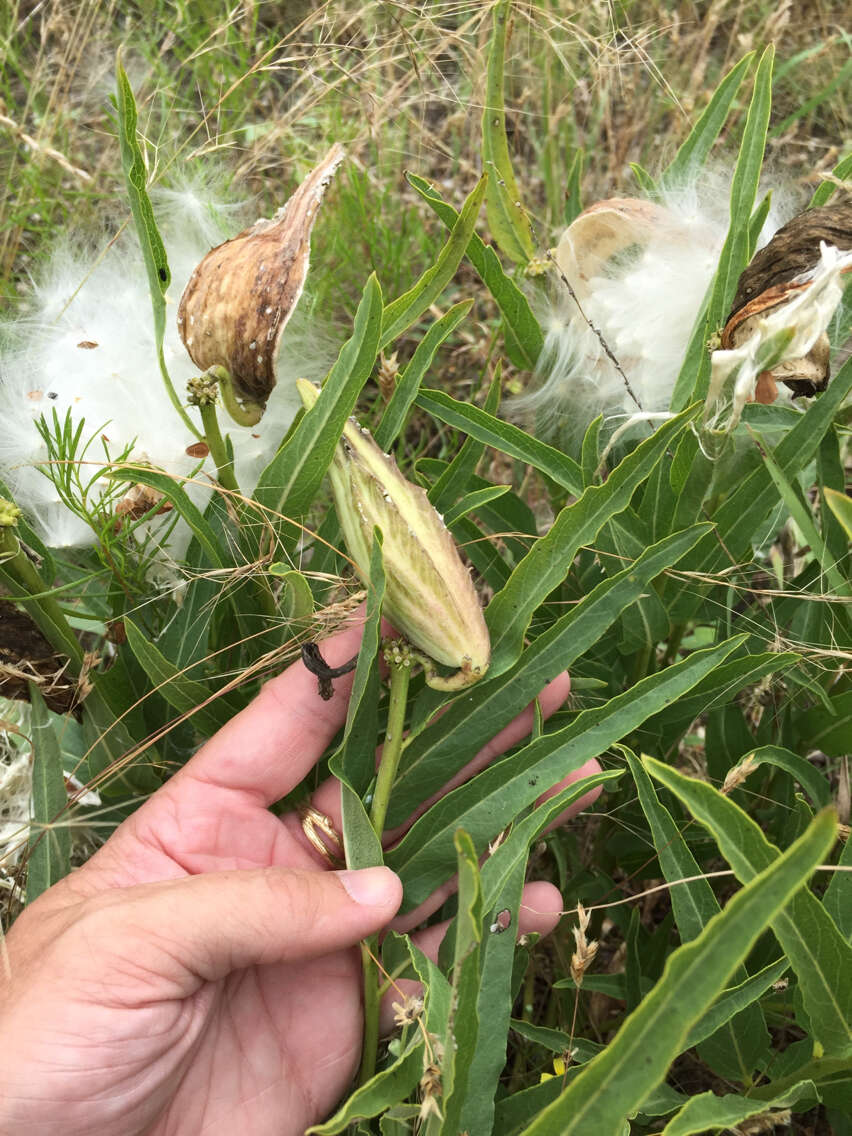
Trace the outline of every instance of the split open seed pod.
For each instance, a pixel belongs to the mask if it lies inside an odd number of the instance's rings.
[[[178,305],[178,324],[180,335],[194,363],[204,371],[217,365],[227,371],[237,395],[263,408],[275,384],[275,365],[282,333],[301,295],[309,265],[311,232],[326,188],[343,157],[343,148],[336,143],[273,218],[260,220],[239,235],[211,250],[193,272]]]
[[[668,210],[652,202],[633,198],[613,198],[597,202],[579,214],[563,234],[553,254],[556,264],[570,282],[581,304],[590,292],[590,282],[597,278],[621,274],[625,257],[636,254],[648,245],[661,226],[670,225],[672,220]]]
[[[374,528],[378,526],[383,536],[383,556],[386,574],[385,615],[416,649],[436,662],[455,669],[455,674],[445,678],[427,668],[427,684],[441,690],[457,690],[481,679],[490,663],[490,638],[476,591],[450,534],[423,489],[405,480],[392,457],[383,453],[367,431],[352,418],[346,424],[329,472],[337,512],[346,546],[361,578],[368,582]],[[304,404],[309,410],[321,395],[319,389],[305,380],[296,381]]]
[[[754,336],[762,321],[772,314],[778,314],[802,293],[812,287],[821,264],[820,245],[824,243],[842,252],[852,249],[852,198],[842,198],[828,205],[801,213],[780,229],[766,246],[757,253],[740,277],[735,298],[721,337],[722,350],[738,349]],[[771,404],[777,396],[777,383],[782,382],[798,396],[812,397],[826,388],[829,378],[830,343],[824,327],[804,355],[783,359],[759,375],[755,386],[754,401]],[[852,264],[839,269],[844,274],[852,270]]]

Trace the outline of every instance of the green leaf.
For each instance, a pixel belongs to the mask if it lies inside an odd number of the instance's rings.
[[[611,473],[604,485],[588,487],[577,501],[563,509],[546,535],[540,538],[513,572],[507,585],[493,598],[486,611],[492,646],[491,674],[498,674],[513,664],[521,652],[523,641],[533,612],[565,577],[579,549],[593,542],[598,532],[606,522],[629,505],[631,496],[696,413],[694,408],[665,423],[649,438],[636,447]]]
[[[353,334],[343,347],[324,384],[316,404],[304,416],[261,475],[254,493],[254,499],[266,517],[278,525],[286,526],[287,520],[298,524],[310,508],[331,460],[346,421],[353,411],[358,397],[372,370],[378,353],[382,314],[382,295],[376,276],[371,275],[365,287],[354,321]],[[289,538],[291,542],[295,539],[292,529]]]
[[[800,488],[789,480],[779,465],[771,447],[758,435],[757,439],[765,464],[782,499],[812,552],[817,558],[829,584],[840,595],[849,595],[852,590],[852,584],[838,569],[829,553],[817,527],[810,509],[804,499]],[[852,517],[852,501],[840,494],[836,494],[847,506],[849,517]],[[828,504],[832,507],[830,497]]]
[[[381,610],[385,592],[386,579],[382,557],[382,537],[379,528],[373,530],[366,616],[348,708],[343,740],[339,749],[329,762],[330,772],[348,785],[360,796],[365,793],[376,773],[376,747],[378,736],[378,705],[380,693],[380,681],[378,659],[381,641]]]
[[[815,807],[821,808],[830,804],[832,800],[831,788],[826,778],[817,768],[804,758],[783,747],[768,745],[749,751],[748,758],[750,764],[754,769],[763,764],[768,764],[779,768],[790,774],[808,794]]]
[[[229,561],[227,551],[221,547],[217,535],[205,517],[174,478],[166,473],[143,466],[135,465],[116,467],[110,471],[110,476],[116,480],[147,485],[159,491],[171,502],[191,529],[195,538],[204,550],[212,566],[222,569]]]
[[[820,705],[812,708],[797,716],[795,723],[795,730],[801,746],[810,750],[819,749],[830,756],[843,757],[849,753],[849,739],[852,734],[852,690],[848,690],[827,699],[827,706]]]
[[[498,245],[504,253],[516,262],[525,263],[533,258],[535,251],[529,220],[521,204],[520,195],[511,164],[506,133],[504,94],[503,90],[505,57],[511,0],[498,0],[493,9],[493,23],[487,70],[485,103],[482,119],[482,149],[483,163],[490,173],[486,200],[487,218],[490,229]]]
[[[451,462],[439,467],[441,471],[427,494],[430,502],[441,513],[445,513],[470,487],[471,480],[476,474],[476,468],[485,451],[485,443],[475,438],[465,438],[461,448]],[[500,405],[502,365],[498,362],[485,399],[484,408],[486,414],[495,415]]]
[[[168,373],[163,349],[166,315],[166,292],[172,279],[165,248],[157,226],[147,190],[147,172],[144,157],[137,138],[137,109],[132,89],[118,53],[116,61],[116,101],[118,132],[122,164],[132,214],[144,261],[152,306],[155,344],[161,376],[172,405],[188,429],[197,437],[201,435],[190,419],[175,391]]]
[[[642,193],[650,196],[654,196],[659,192],[657,183],[650,173],[639,163],[631,162],[630,165],[631,170]]]
[[[384,450],[388,450],[403,428],[406,417],[418,393],[423,376],[430,367],[439,348],[468,314],[474,300],[465,300],[452,306],[445,314],[435,321],[418,344],[413,356],[401,375],[375,434],[376,443]]]
[[[803,1081],[792,1089],[769,1100],[757,1101],[751,1098],[733,1094],[718,1096],[708,1090],[694,1097],[668,1122],[661,1136],[691,1136],[712,1130],[733,1129],[743,1121],[774,1109],[788,1109],[798,1104],[796,1111],[805,1111],[821,1100],[820,1094],[812,1081]],[[772,1125],[767,1132],[776,1126]]]
[[[831,179],[823,181],[816,189],[809,204],[809,209],[825,205],[835,191],[838,185],[852,177],[852,152],[843,157],[833,170]]]
[[[68,800],[60,748],[48,710],[40,691],[35,683],[29,683],[33,759],[32,766],[32,815],[28,845],[26,903],[30,904],[59,880],[70,873],[71,833],[68,823]]]
[[[514,754],[490,765],[473,779],[449,793],[430,808],[386,856],[386,863],[402,876],[406,891],[401,911],[411,910],[454,872],[454,863],[448,839],[458,826],[464,827],[482,853],[490,840],[531,803],[569,773],[601,753],[669,701],[681,696],[739,645],[742,639],[735,639],[698,653],[648,678],[599,707],[581,712],[566,728],[545,735]]]
[[[772,929],[798,977],[800,990],[815,1036],[828,1056],[846,1057],[852,1050],[852,987],[848,981],[852,968],[852,950],[822,905],[809,889],[803,887],[773,919]],[[649,773],[677,795],[694,817],[710,831],[738,878],[747,883],[774,864],[780,855],[779,850],[767,840],[759,826],[733,802],[708,785],[687,777],[651,758],[644,758],[644,763]]]
[[[464,256],[474,229],[488,180],[484,173],[466,200],[446,243],[432,266],[427,269],[411,289],[383,309],[380,347],[384,348],[418,320],[438,298],[454,275]]]
[[[711,918],[699,936],[670,955],[659,983],[627,1020],[604,1051],[585,1066],[564,1092],[524,1130],[526,1136],[578,1136],[593,1132],[597,1136],[621,1136],[624,1123],[665,1075],[669,1066],[681,1049],[690,1029],[710,1005],[731,972],[742,961],[768,923],[806,881],[833,842],[836,822],[833,813],[820,813],[803,836],[773,864],[758,875],[729,901],[724,911]]]
[[[424,1060],[423,1052],[424,1042],[421,1034],[415,1034],[401,1055],[387,1068],[379,1072],[366,1083],[353,1091],[332,1117],[323,1124],[313,1126],[306,1130],[306,1136],[334,1136],[345,1131],[358,1119],[376,1116],[407,1098],[414,1089],[422,1075]]]
[[[754,52],[749,52],[732,68],[719,84],[708,104],[670,164],[660,177],[660,184],[665,189],[672,188],[677,189],[685,180],[696,176],[705,164],[711,150],[723,127],[746,72],[754,59]]]
[[[510,485],[494,485],[473,491],[467,494],[448,510],[444,517],[445,524],[449,527],[462,517],[471,512],[476,512],[489,502],[503,496],[512,489]]]
[[[510,277],[506,275],[493,248],[485,243],[474,232],[467,249],[467,257],[499,307],[507,332],[507,348],[511,340],[513,349],[510,353],[514,364],[528,370],[533,369],[543,346],[543,334],[526,297]],[[408,172],[406,176],[410,185],[426,201],[448,228],[452,228],[458,215],[454,208],[443,200],[438,192],[428,181]]]
[[[737,487],[724,498],[711,517],[718,530],[703,539],[695,551],[694,560],[705,573],[717,572],[739,562],[751,548],[755,534],[778,502],[778,491],[764,463],[756,456],[752,469],[741,476]],[[833,419],[852,387],[852,360],[848,360],[836,375],[825,392],[818,397],[776,447],[775,462],[788,480],[796,478],[811,461]],[[700,592],[695,601],[687,595],[688,607],[695,608],[700,602]],[[679,611],[678,618],[683,618],[685,613]]]
[[[852,839],[848,838],[842,845],[838,865],[839,870],[833,873],[823,898],[823,905],[847,940],[852,940]]]
[[[784,974],[789,968],[788,960],[782,957],[753,976],[745,979],[737,986],[726,989],[692,1028],[684,1044],[684,1050],[699,1045],[719,1031],[720,1040],[724,1035],[723,1027],[732,1019],[736,1022],[744,1016],[742,1012],[770,989]]]
[[[165,247],[157,227],[147,190],[147,173],[144,157],[137,139],[137,109],[131,85],[119,57],[116,62],[116,98],[121,156],[132,213],[140,243],[146,270],[153,309],[156,340],[161,345],[165,330],[166,294],[171,278]]]
[[[602,582],[550,626],[524,651],[516,665],[497,677],[488,676],[462,698],[454,699],[444,714],[414,738],[404,748],[388,816],[388,825],[399,825],[424,800],[440,789],[495,732],[503,728],[537,696],[542,687],[594,645],[618,616],[648,585],[649,581],[676,562],[698,541],[705,526],[696,526],[648,548],[640,558],[620,574]]]
[[[283,564],[272,563],[268,569],[270,575],[281,580],[281,589],[278,601],[278,612],[284,620],[307,625],[313,612],[313,595],[308,581],[302,573]]]
[[[640,803],[648,821],[662,871],[666,880],[673,885],[670,894],[675,920],[683,943],[697,938],[706,925],[721,910],[708,880],[702,878],[702,872],[669,812],[659,801],[650,778],[634,754],[624,747],[623,752],[637,787]],[[700,1056],[720,1075],[748,1085],[760,1059],[769,1049],[769,1037],[760,1008],[752,1005],[721,1027],[719,1033],[708,1040]],[[749,977],[744,968],[740,967],[734,971],[735,982],[742,983]]]
[[[423,1030],[413,1029],[412,1039],[398,1059],[387,1069],[379,1073],[353,1093],[341,1106],[337,1113],[325,1123],[308,1129],[305,1136],[336,1136],[357,1118],[375,1116],[401,1101],[410,1094],[421,1077],[424,1067],[424,1033],[441,1036],[445,1030],[450,1011],[451,990],[447,980],[437,967],[411,941],[409,937],[390,932],[386,939],[408,955],[416,977],[424,986]]]
[[[480,946],[482,934],[482,899],[476,850],[467,834],[461,828],[455,832],[453,840],[457,856],[458,872],[458,914],[454,923],[455,947],[452,975],[451,1008],[443,1040],[443,1059],[441,1063],[442,1103],[443,1118],[440,1127],[441,1136],[455,1136],[460,1130],[460,1120],[470,1082],[470,1075],[479,1035],[478,1007]]]
[[[825,488],[824,493],[826,503],[842,526],[849,539],[852,540],[852,500],[844,494],[833,489]]]
[[[750,224],[762,166],[770,113],[774,46],[770,44],[764,51],[757,68],[753,91],[731,187],[730,210],[731,221],[714,279],[703,329],[698,331],[699,343],[703,343],[722,325],[730,308],[739,278],[749,259]],[[679,410],[689,403],[706,398],[710,369],[710,354],[702,350],[697,356],[691,341],[685,362],[676,382],[671,404],[673,410]],[[699,364],[697,378],[694,371],[696,360]]]
[[[644,725],[645,732],[666,735],[686,727],[701,714],[729,701],[736,692],[759,681],[770,674],[780,674],[801,662],[801,657],[793,652],[767,652],[757,655],[743,655],[731,660],[715,672],[686,698],[666,709]]]
[[[124,623],[130,648],[156,690],[171,707],[191,717],[194,726],[204,737],[210,737],[233,716],[234,708],[216,697],[216,692],[203,683],[188,677],[184,671],[177,667],[153,644],[130,618],[125,616]]]
[[[569,226],[573,221],[583,210],[581,194],[584,158],[584,153],[581,147],[575,151],[566,179],[565,194],[564,223]]]
[[[481,408],[458,401],[441,391],[425,389],[417,397],[417,405],[439,420],[463,431],[477,440],[536,468],[569,492],[578,494],[582,492],[582,476],[578,464],[560,451],[534,438],[521,429],[490,414]]]
[[[479,1031],[459,1128],[475,1136],[489,1136],[493,1129],[495,1095],[506,1060],[507,1038],[512,1006],[515,996],[512,979],[517,921],[530,846],[559,813],[595,785],[610,783],[621,775],[618,770],[587,778],[552,798],[514,826],[509,836],[483,865],[481,876],[482,902],[488,933],[484,935],[480,948],[481,963],[477,1007]],[[498,921],[499,914],[509,911],[511,921],[507,930]]]
[[[159,764],[159,756],[153,744],[140,745],[135,742],[123,719],[126,709],[114,711],[99,689],[100,683],[96,680],[94,689],[90,692],[83,705],[82,731],[86,749],[83,761],[73,772],[80,780],[96,789],[104,797],[118,797],[150,792],[159,788],[161,782],[156,770]]]

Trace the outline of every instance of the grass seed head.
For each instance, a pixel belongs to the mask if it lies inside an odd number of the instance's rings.
[[[571,929],[575,940],[575,950],[571,957],[570,972],[573,979],[578,988],[582,985],[583,979],[586,971],[596,956],[598,949],[598,941],[587,939],[586,933],[590,920],[590,913],[583,908],[582,904],[578,902],[577,907],[578,926]]]

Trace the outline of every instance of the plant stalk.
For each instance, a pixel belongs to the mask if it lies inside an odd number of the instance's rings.
[[[53,597],[38,571],[23,551],[12,527],[0,525],[0,570],[14,581],[15,585],[29,596],[38,596],[38,599],[22,599],[18,601],[31,617],[47,640],[56,651],[69,658],[71,672],[78,676],[83,666],[84,653],[60,606]]]
[[[162,340],[158,346],[158,361],[162,379],[168,396],[174,408],[185,425],[195,437],[201,440],[202,435],[190,418],[185,408],[182,404],[172,383],[165,360]]]
[[[204,432],[204,437],[217,469],[217,476],[220,484],[227,490],[241,498],[241,491],[235,476],[233,462],[228,453],[228,449],[219,427],[215,403],[204,403],[199,406]]]
[[[386,816],[403,746],[405,713],[410,676],[410,665],[390,663],[390,698],[387,727],[370,814],[371,823],[380,841],[383,834]]]
[[[410,675],[410,663],[407,658],[399,663],[389,660],[390,676],[390,699],[388,721],[370,813],[370,822],[380,842],[383,832],[392,789],[403,748],[405,715]],[[380,997],[379,971],[376,961],[379,948],[377,935],[361,943],[364,984],[364,1029],[362,1055],[358,1084],[363,1086],[374,1074],[378,1050]]]

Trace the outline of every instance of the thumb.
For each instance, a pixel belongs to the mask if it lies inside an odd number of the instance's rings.
[[[128,942],[144,935],[147,968],[185,988],[187,977],[213,982],[242,967],[318,957],[352,945],[383,928],[396,912],[403,896],[399,877],[383,866],[354,871],[326,872],[272,868],[207,873],[149,885],[139,885],[123,891],[124,904],[115,892],[99,914],[109,924],[101,927],[115,947],[123,937]]]

